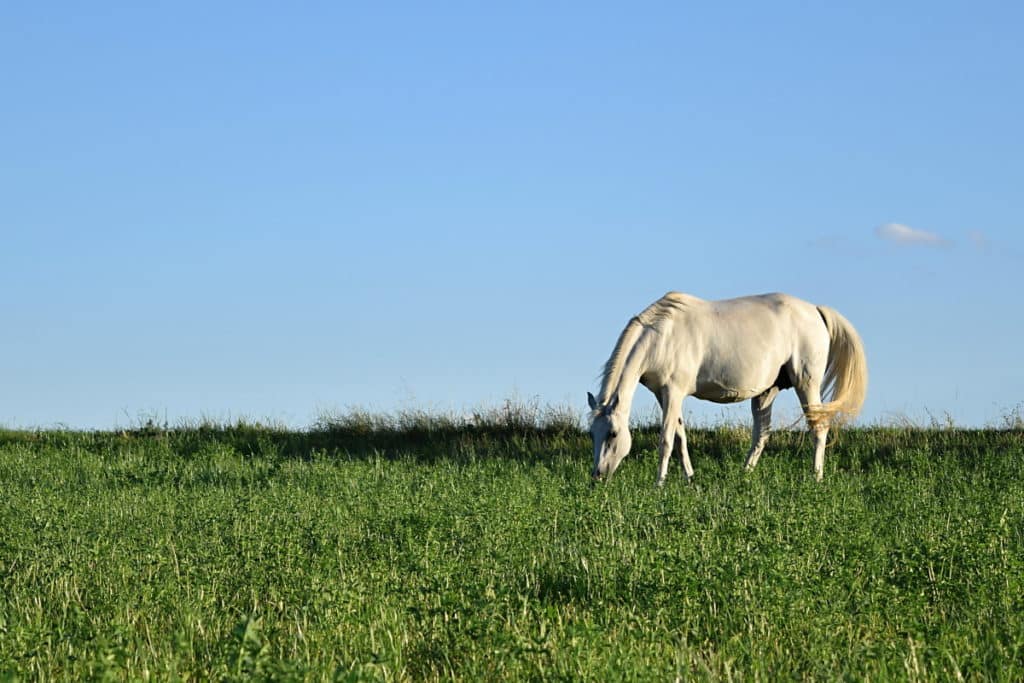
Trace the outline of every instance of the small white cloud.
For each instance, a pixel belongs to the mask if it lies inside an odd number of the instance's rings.
[[[917,229],[898,223],[887,223],[876,228],[875,233],[879,238],[905,245],[925,245],[938,246],[948,244],[947,240],[934,233]]]

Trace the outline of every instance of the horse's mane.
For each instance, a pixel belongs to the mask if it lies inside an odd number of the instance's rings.
[[[613,351],[606,363],[601,374],[601,389],[599,395],[599,402],[602,406],[607,403],[618,384],[626,361],[643,331],[672,316],[687,309],[693,304],[702,301],[696,297],[677,292],[669,292],[631,319],[620,334]]]

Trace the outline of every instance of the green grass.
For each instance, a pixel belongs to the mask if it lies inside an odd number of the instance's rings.
[[[687,486],[674,462],[666,487],[654,489],[656,433],[638,431],[633,452],[610,483],[591,487],[589,439],[564,418],[540,420],[507,409],[469,420],[385,419],[355,414],[297,432],[253,425],[146,428],[118,433],[0,431],[0,679],[267,679],[402,680],[440,679],[691,680],[1024,680],[1024,436],[1017,430],[850,429],[833,437],[822,485],[810,475],[810,442],[801,433],[776,433],[755,473],[742,473],[748,433],[730,428],[691,431],[690,446],[698,478]]]

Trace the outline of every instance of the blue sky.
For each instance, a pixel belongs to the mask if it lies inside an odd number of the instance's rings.
[[[306,426],[321,412],[351,408],[461,411],[497,404],[509,396],[580,407],[627,319],[669,289],[713,299],[778,290],[838,308],[859,328],[867,347],[872,379],[863,419],[869,422],[949,416],[966,425],[994,423],[1024,401],[1022,292],[1024,188],[1024,52],[1019,35],[1024,5],[1009,2],[905,3],[621,3],[7,3],[0,10],[0,227],[0,290],[4,296],[0,362],[0,425],[102,428],[135,424],[141,419],[265,419]],[[689,399],[685,410],[694,420],[747,419],[748,407],[726,408]],[[791,395],[777,404],[781,415],[796,415]]]

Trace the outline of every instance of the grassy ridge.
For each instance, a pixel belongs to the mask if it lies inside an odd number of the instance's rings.
[[[145,428],[118,433],[0,432],[0,671],[0,678],[251,678],[381,680],[530,678],[588,680],[841,678],[1022,680],[1024,670],[1024,437],[1015,431],[868,429],[842,431],[829,449],[824,485],[810,476],[810,442],[800,433],[779,432],[753,475],[741,472],[748,434],[736,429],[693,430],[689,437],[698,483],[686,486],[675,464],[665,489],[654,490],[656,432],[638,431],[633,454],[607,486],[589,486],[589,442],[571,421],[506,411],[467,421],[419,419],[384,420],[356,414],[299,432],[251,425]]]

